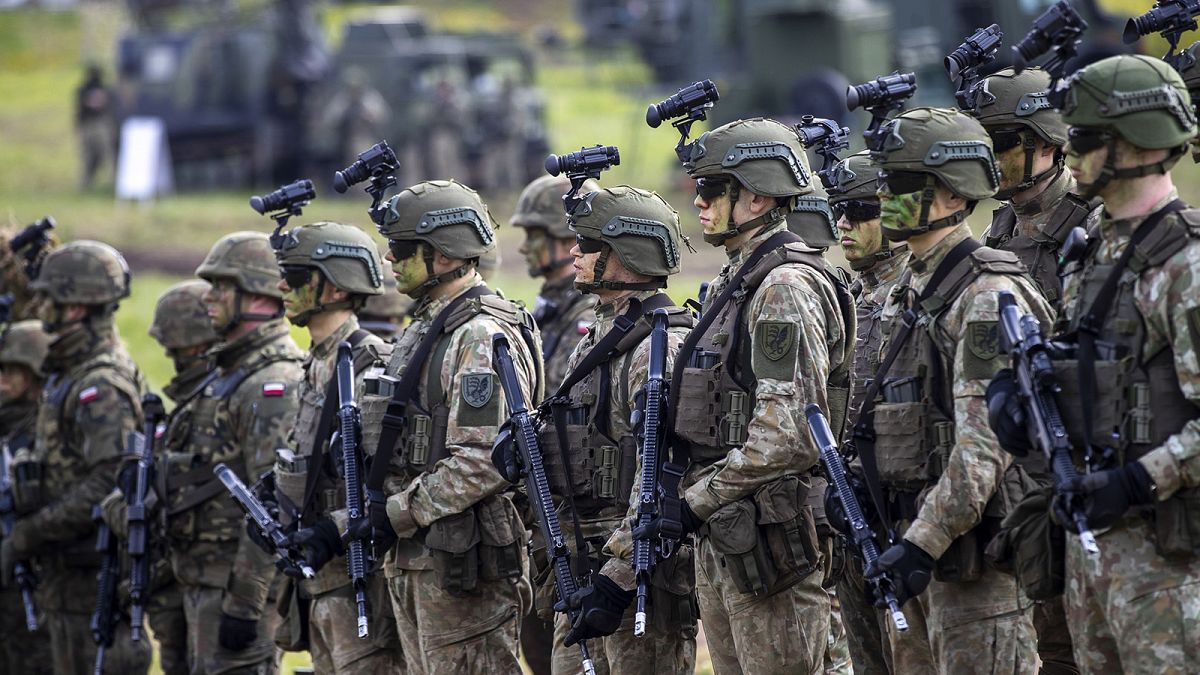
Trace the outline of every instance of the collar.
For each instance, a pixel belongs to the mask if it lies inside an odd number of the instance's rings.
[[[1038,215],[1043,212],[1050,211],[1058,204],[1067,193],[1072,192],[1077,188],[1076,183],[1069,171],[1063,169],[1056,179],[1050,181],[1042,191],[1028,202],[1021,204],[1011,201],[1009,203],[1020,220]]]
[[[227,369],[244,360],[267,343],[277,340],[290,334],[289,328],[285,320],[281,318],[265,322],[236,340],[218,344],[207,354],[218,368]]]
[[[100,354],[112,351],[116,343],[116,330],[111,316],[84,322],[82,328],[57,338],[50,343],[44,367],[48,373],[57,373],[66,372],[75,366]]]
[[[462,286],[459,293],[434,300],[430,298],[428,294],[422,297],[413,313],[415,318],[420,321],[432,321],[447,306],[458,297],[472,288],[487,284],[477,272],[473,270],[471,282]]]
[[[163,387],[163,393],[173,401],[178,402],[190,395],[211,370],[208,360],[200,357],[195,363],[173,377],[171,381]]]
[[[775,234],[786,229],[786,220],[784,220],[762,228],[759,232],[736,248],[727,252],[730,268],[735,269],[764,241]]]
[[[563,279],[553,282],[544,283],[538,294],[548,300],[558,300],[574,295],[583,295],[574,288],[574,274]]]
[[[1164,207],[1172,201],[1178,198],[1178,190],[1173,188],[1163,199],[1151,206],[1145,214],[1122,219],[1112,219],[1105,208],[1099,226],[1101,239],[1112,240],[1128,238],[1138,226],[1151,215]]]
[[[911,255],[906,244],[902,243],[892,247],[891,256],[883,259],[876,260],[874,264],[861,272],[859,277],[865,290],[871,290],[883,284],[898,278],[909,261]]]
[[[340,343],[348,340],[350,336],[354,331],[359,329],[359,323],[356,316],[351,315],[348,320],[335,329],[332,333],[319,343],[312,346],[311,351],[312,356],[317,359],[324,359],[329,355],[336,352],[337,348]]]
[[[605,322],[613,320],[618,316],[628,310],[631,299],[635,299],[643,301],[658,294],[661,291],[655,290],[638,290],[625,295],[613,302],[597,305],[596,310],[598,321]]]
[[[21,401],[13,403],[6,403],[0,406],[0,434],[9,437],[20,431],[33,429],[38,409],[38,402]]]
[[[945,257],[956,245],[972,236],[970,228],[965,221],[958,225],[944,238],[932,247],[925,255],[920,257],[910,256],[909,265],[913,272],[910,286],[917,294],[921,293],[940,263]]]

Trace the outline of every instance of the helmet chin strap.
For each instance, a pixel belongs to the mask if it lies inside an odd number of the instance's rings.
[[[419,286],[407,295],[415,299],[425,296],[429,291],[443,283],[465,276],[475,269],[478,263],[478,259],[470,259],[465,261],[463,265],[448,271],[438,274],[434,273],[434,265],[435,255],[431,246],[423,244],[421,248],[427,275],[427,279]]]
[[[862,272],[869,270],[878,264],[893,257],[894,251],[885,240],[883,247],[878,251],[868,256],[863,257],[853,261],[849,261],[849,265],[853,271]]]
[[[318,283],[315,294],[317,300],[313,306],[301,312],[288,320],[293,324],[300,327],[306,327],[314,316],[324,312],[342,309],[355,309],[355,300],[349,298],[324,304],[318,300],[323,296],[326,285],[325,275],[317,273]]]
[[[776,205],[764,214],[740,224],[735,224],[733,217],[733,207],[739,199],[741,187],[737,180],[731,180],[729,190],[730,212],[726,225],[726,230],[718,233],[703,233],[704,241],[713,246],[721,246],[728,240],[754,228],[775,223],[784,219],[790,210]]]
[[[904,241],[913,236],[923,234],[931,230],[952,227],[964,221],[969,213],[970,209],[964,209],[942,218],[932,221],[928,220],[935,194],[936,178],[931,174],[926,174],[925,186],[921,192],[921,211],[916,227],[897,229],[885,226],[881,227],[886,238],[891,241]]]
[[[1135,178],[1150,175],[1167,173],[1177,160],[1185,154],[1188,146],[1184,145],[1171,149],[1167,157],[1157,162],[1132,167],[1116,168],[1116,158],[1117,136],[1114,134],[1109,137],[1105,149],[1105,162],[1096,180],[1090,183],[1080,183],[1079,187],[1083,190],[1082,198],[1089,200],[1097,196],[1102,189],[1115,179]]]
[[[1063,170],[1063,155],[1061,150],[1056,150],[1054,163],[1048,169],[1035,175],[1032,174],[1036,151],[1036,135],[1028,131],[1021,132],[1024,155],[1023,177],[1020,183],[1007,189],[998,191],[993,197],[998,200],[1006,200],[1033,187],[1052,174],[1056,179]]]
[[[245,293],[240,287],[236,286],[234,299],[235,311],[230,320],[221,326],[214,326],[215,332],[219,335],[226,335],[243,322],[250,321],[271,321],[284,316],[284,310],[281,303],[279,309],[270,314],[251,312],[244,312],[242,309]]]
[[[575,288],[583,293],[592,293],[599,289],[620,290],[652,290],[665,288],[667,285],[665,277],[645,282],[633,282],[601,280],[607,265],[608,258],[612,250],[610,245],[606,242],[593,267],[592,282],[582,282],[577,279],[574,283]]]

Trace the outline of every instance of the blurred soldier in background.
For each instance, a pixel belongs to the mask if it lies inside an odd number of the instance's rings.
[[[84,80],[75,92],[75,121],[80,140],[81,175],[80,180],[80,189],[86,189],[91,186],[98,171],[105,166],[111,166],[114,145],[114,108],[112,92],[105,84],[100,66],[91,62],[86,66]]]
[[[412,299],[399,293],[396,288],[396,282],[394,276],[384,273],[383,288],[381,294],[368,296],[365,302],[356,313],[360,326],[388,342],[392,341],[407,320],[413,303]]]

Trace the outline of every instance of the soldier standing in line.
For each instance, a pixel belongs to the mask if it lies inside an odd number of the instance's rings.
[[[6,456],[5,467],[10,466],[14,457],[26,459],[34,448],[37,411],[45,380],[43,366],[50,338],[42,329],[40,321],[31,320],[10,324],[0,334],[0,435]],[[53,672],[49,632],[42,624],[35,633],[30,633],[26,625],[22,594],[14,580],[0,589],[0,671],[13,674],[48,675]],[[13,502],[10,506],[18,517],[30,511],[29,500],[15,479],[15,470],[4,478],[12,485]]]
[[[886,301],[883,316],[892,323],[855,428],[855,440],[866,482],[883,501],[878,506],[885,527],[902,537],[879,557],[878,568],[896,578],[897,596],[911,620],[910,633],[924,627],[928,650],[914,646],[915,635],[892,641],[892,665],[896,672],[912,672],[926,663],[931,651],[936,673],[1006,672],[1035,674],[1038,664],[1028,603],[1011,575],[984,566],[983,550],[1007,512],[1031,487],[1030,478],[1003,453],[986,423],[985,384],[1007,359],[999,344],[998,294],[1013,292],[1021,311],[1047,321],[1052,311],[1013,254],[984,247],[974,240],[965,221],[978,201],[993,195],[1000,181],[987,133],[975,119],[951,109],[915,108],[884,124],[885,143],[872,154],[880,169],[879,195],[884,236],[893,241],[907,241],[911,254],[906,275]],[[898,634],[889,621],[888,634]]]
[[[834,170],[835,187],[830,190],[830,204],[837,219],[841,248],[851,268],[858,276],[849,288],[855,300],[857,335],[854,355],[853,382],[845,427],[851,430],[857,420],[869,381],[878,367],[879,350],[888,328],[883,319],[883,306],[908,262],[909,256],[907,245],[902,242],[894,246],[882,236],[879,198],[876,194],[878,169],[870,157],[869,151],[864,150],[841,161]],[[840,541],[837,546],[843,547],[844,571],[837,584],[837,595],[840,602],[854,670],[858,674],[892,672],[885,624],[887,616],[870,602],[867,596],[861,560]],[[929,650],[922,634],[913,648]],[[932,659],[925,659],[924,671],[932,670]],[[903,636],[915,635],[923,631],[911,631]]]
[[[544,426],[539,438],[554,497],[562,504],[559,518],[565,537],[588,548],[583,554],[590,569],[608,572],[592,576],[592,598],[583,601],[608,613],[614,631],[591,653],[598,673],[688,673],[694,670],[698,613],[694,593],[693,549],[684,545],[657,566],[651,592],[652,617],[646,636],[634,637],[634,617],[626,612],[637,585],[631,564],[633,543],[628,530],[613,538],[627,515],[636,513],[639,467],[637,434],[630,420],[649,372],[651,311],[668,310],[668,353],[664,378],[668,377],[675,354],[694,322],[689,311],[677,307],[664,292],[668,277],[679,272],[685,238],[680,230],[677,213],[655,193],[623,186],[588,193],[569,220],[578,240],[572,250],[575,288],[596,296],[598,321],[571,353],[566,378],[550,402],[555,422]],[[596,636],[583,618],[575,631],[563,613],[556,618],[553,673],[581,673],[579,651],[571,648],[578,640]],[[596,347],[609,357],[597,362],[588,355]],[[620,338],[614,347],[596,345]],[[575,517],[581,529],[576,536]]]
[[[347,523],[345,486],[328,442],[337,427],[339,398],[335,373],[338,348],[343,341],[351,344],[356,390],[369,370],[383,368],[384,340],[360,328],[354,313],[368,298],[383,293],[382,267],[373,238],[352,225],[325,222],[299,226],[280,235],[276,256],[281,269],[284,311],[291,324],[308,328],[312,341],[299,391],[300,407],[286,447],[276,452],[275,481],[282,525],[296,529],[290,540],[304,549],[307,562],[318,572],[315,579],[300,579],[294,588],[308,601],[308,647],[316,672],[346,674],[392,673],[403,670],[403,660],[385,579],[380,572],[369,575],[367,588],[369,633],[366,639],[358,638],[356,594],[347,571],[341,534]]]
[[[480,256],[494,247],[494,219],[475,191],[454,181],[429,181],[408,187],[390,200],[380,231],[386,239],[398,290],[418,300],[413,320],[398,336],[384,372],[367,377],[362,401],[364,449],[375,452],[366,484],[370,498],[369,518],[351,525],[350,536],[372,538],[377,551],[388,551],[385,568],[407,668],[414,673],[518,672],[519,625],[531,603],[524,525],[506,490],[508,485],[491,464],[491,445],[507,412],[492,361],[493,334],[507,336],[527,401],[539,401],[540,347],[532,317],[488,288],[475,269]]]
[[[575,243],[575,235],[568,227],[562,199],[571,187],[567,177],[540,176],[525,187],[518,199],[516,210],[510,223],[525,230],[525,238],[519,252],[525,257],[530,277],[542,277],[544,281],[534,305],[533,316],[542,338],[542,354],[545,366],[545,390],[555,391],[566,375],[568,358],[596,319],[594,297],[581,292],[574,287],[575,272],[570,252]],[[521,634],[522,652],[527,663],[536,675],[548,675],[551,671],[551,657],[554,641],[553,612],[554,596],[550,570],[540,532],[535,528],[533,532],[534,545],[532,558],[535,599],[531,613],[523,621]],[[598,184],[590,180],[581,185],[580,194],[598,189]]]
[[[356,312],[360,327],[376,335],[386,342],[391,342],[407,320],[409,311],[413,303],[411,299],[397,292],[395,280],[390,274],[385,274],[381,294],[367,296],[366,300]]]
[[[44,364],[48,379],[38,413],[34,465],[17,469],[42,475],[36,510],[20,519],[3,545],[3,569],[7,574],[15,560],[36,557],[42,572],[37,599],[50,634],[54,672],[65,675],[92,671],[96,655],[90,624],[97,595],[100,556],[96,549],[96,525],[92,516],[93,506],[112,490],[129,432],[139,428],[144,381],[115,331],[113,315],[120,301],[129,295],[129,272],[123,256],[107,244],[80,239],[48,254],[30,288],[44,299],[39,303],[43,327],[53,338]],[[143,673],[150,664],[150,649],[146,641],[132,643],[127,619],[120,621],[105,662],[106,673]]]
[[[283,447],[297,411],[302,353],[292,340],[283,316],[279,271],[266,234],[239,231],[218,240],[197,270],[197,276],[212,284],[203,298],[213,328],[222,340],[207,354],[216,371],[188,405],[188,416],[173,415],[166,439],[163,485],[172,569],[182,591],[188,631],[188,660],[192,673],[263,673],[274,671],[273,635],[280,616],[268,604],[268,595],[275,573],[272,557],[261,550],[244,531],[242,511],[227,496],[222,485],[212,474],[212,466],[222,461],[249,484],[271,467],[276,448]]]
[[[1196,359],[1200,325],[1200,213],[1180,201],[1170,171],[1197,132],[1196,119],[1183,79],[1165,62],[1140,55],[1120,55],[1089,64],[1070,77],[1061,112],[1068,126],[1067,166],[1087,197],[1101,196],[1105,210],[1082,258],[1071,265],[1056,339],[1069,346],[1053,363],[1062,390],[1058,400],[1081,474],[1066,488],[1083,499],[1077,504],[1095,535],[1099,553],[1088,554],[1077,536],[1066,535],[1066,612],[1078,665],[1083,672],[1168,673],[1195,671],[1200,619],[1200,534],[1197,517],[1200,512],[1200,438],[1200,372]],[[1055,499],[1056,520],[1071,531],[1077,529],[1066,505]],[[1000,434],[1006,447],[1021,448],[1008,433]]]

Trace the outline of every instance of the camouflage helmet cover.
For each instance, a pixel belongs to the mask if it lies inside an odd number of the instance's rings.
[[[196,271],[196,276],[210,282],[224,279],[231,280],[242,291],[275,298],[282,299],[283,293],[278,287],[281,279],[276,259],[267,234],[253,231],[242,231],[226,235],[217,241]]]
[[[882,150],[871,154],[883,172],[915,172],[935,175],[950,191],[968,200],[979,200],[994,196],[999,186],[999,172],[995,162],[990,138],[977,120],[957,110],[945,108],[914,108],[904,112],[883,125],[882,131],[886,134]]]
[[[166,349],[181,349],[216,342],[218,338],[208,314],[203,298],[212,286],[208,281],[193,279],[176,284],[167,289],[158,299],[148,334]]]
[[[562,239],[569,239],[574,237],[567,222],[567,217],[564,210],[563,197],[570,189],[571,183],[565,174],[558,176],[540,176],[528,184],[519,196],[515,212],[510,221],[512,225],[523,228],[539,228],[545,230],[549,236]],[[599,183],[590,179],[583,183],[579,193],[585,194],[599,189]]]
[[[41,320],[27,320],[10,324],[6,330],[0,334],[0,364],[17,364],[25,367],[36,374],[41,375],[51,339],[50,335],[44,331]]]
[[[1067,81],[1068,89],[1062,111],[1064,121],[1071,126],[1106,128],[1138,147],[1148,149],[1169,149],[1182,147],[1197,134],[1196,117],[1186,84],[1180,74],[1163,61],[1143,55],[1119,55],[1100,60],[1076,71]]]
[[[130,272],[124,257],[114,248],[102,242],[87,240],[76,240],[52,251],[46,257],[36,278],[29,284],[32,290],[43,293],[55,303],[64,304],[103,305],[115,303],[130,294]]]
[[[382,267],[376,244],[368,234],[351,225],[332,222],[319,222],[296,227],[284,234],[280,249],[275,253],[279,264],[317,268],[333,286],[348,292],[363,295],[378,295],[382,293],[383,283]]]
[[[830,191],[828,200],[830,204],[835,204],[848,200],[876,200],[879,167],[872,158],[870,150],[864,150],[844,158],[836,165],[832,173],[832,179],[835,184]]]
[[[746,189],[763,196],[786,197],[809,194],[815,189],[806,154],[794,129],[771,119],[755,118],[735,121],[704,133],[692,143],[684,167],[693,178],[726,174],[734,176]]]
[[[453,180],[424,181],[407,188],[390,199],[382,224],[379,228],[381,234],[388,239],[415,240],[429,244],[449,258],[458,259],[478,258],[495,247],[495,230],[497,224],[477,192]]]
[[[648,277],[664,277],[679,272],[681,259],[680,245],[685,239],[682,233],[677,212],[655,192],[622,185],[588,193],[573,215],[572,231],[586,238],[601,240],[608,244],[628,270]]]
[[[1006,128],[1013,127],[1024,127],[1033,131],[1046,142],[1060,147],[1067,142],[1067,126],[1059,112],[1054,109],[1048,98],[1051,82],[1050,74],[1038,67],[1030,67],[1017,74],[1013,68],[1005,68],[975,84],[976,108],[963,111],[976,118],[986,127]]]

